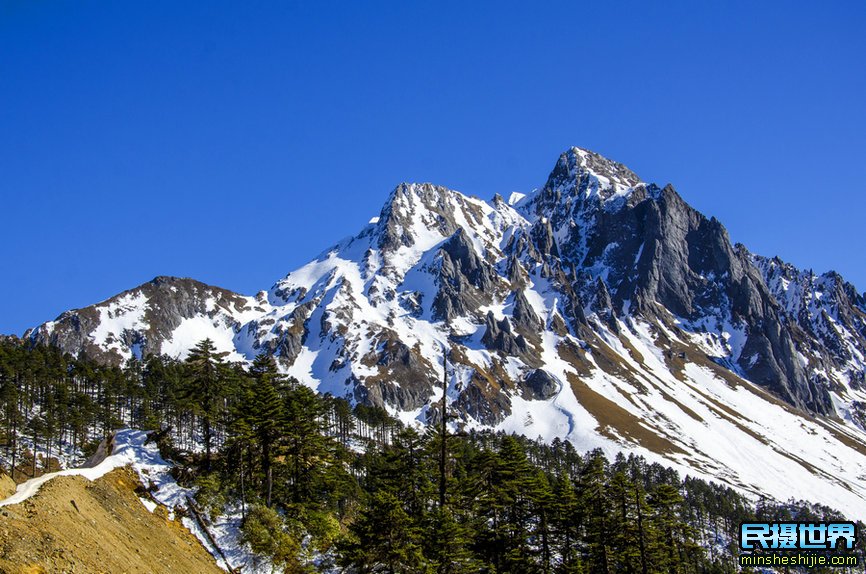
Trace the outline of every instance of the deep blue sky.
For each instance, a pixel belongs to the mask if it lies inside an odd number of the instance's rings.
[[[673,184],[692,205],[724,222],[733,238],[761,254],[777,254],[802,267],[839,271],[863,290],[866,286],[863,232],[866,198],[866,2],[644,2],[306,2],[22,2],[0,2],[0,333],[18,333],[69,308],[88,305],[161,274],[187,276],[252,295],[343,237],[356,232],[380,209],[389,191],[400,181],[431,181],[483,197],[541,186],[560,152],[572,145],[587,147],[624,163],[648,181]]]

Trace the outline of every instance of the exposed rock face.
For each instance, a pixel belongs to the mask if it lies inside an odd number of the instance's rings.
[[[292,310],[278,326],[274,326],[276,322],[270,318],[260,321],[255,321],[247,327],[249,337],[255,337],[260,330],[265,332],[272,331],[276,336],[252,346],[258,350],[279,356],[284,364],[292,364],[301,352],[308,332],[307,322],[316,308],[316,301],[309,301]]]
[[[514,335],[511,330],[510,324],[508,319],[504,318],[498,321],[494,317],[493,312],[488,312],[485,321],[485,332],[481,340],[487,349],[500,352],[506,355],[520,356],[528,352],[529,348],[523,335]]]
[[[513,295],[514,299],[513,303],[512,320],[517,331],[522,334],[527,334],[536,335],[543,329],[543,323],[536,314],[531,305],[528,301],[523,291],[515,291]]]
[[[379,222],[382,229],[378,243],[379,248],[386,251],[395,251],[401,247],[413,247],[418,241],[418,234],[412,231],[419,222],[430,228],[435,229],[441,236],[450,236],[459,229],[451,200],[452,191],[446,188],[430,184],[401,184],[392,193],[381,213]]]
[[[475,420],[487,425],[492,426],[501,422],[511,413],[510,402],[503,388],[495,382],[475,372],[466,386],[463,390],[454,404],[456,408],[465,413]]]
[[[560,386],[554,377],[548,372],[543,369],[536,369],[529,374],[524,382],[524,387],[531,399],[542,400],[546,400],[556,395],[559,390]]]
[[[396,338],[389,338],[379,346],[381,350],[376,364],[381,374],[376,377],[368,378],[361,386],[366,393],[363,397],[365,401],[379,406],[392,405],[404,411],[414,410],[423,406],[428,401],[431,388],[438,383],[439,379],[435,368],[420,354],[418,349],[412,349]]]
[[[513,251],[508,260],[507,271],[507,278],[513,289],[522,290],[522,288],[526,286],[526,279],[527,275],[526,271],[521,265],[519,260]]]
[[[433,302],[433,318],[449,321],[456,317],[473,314],[482,304],[490,302],[499,278],[492,266],[477,253],[468,234],[461,228],[444,243],[441,249],[442,260],[438,279],[439,289]]]
[[[807,359],[805,368],[810,379],[817,388],[831,388],[840,383],[831,379],[831,373],[843,373],[848,383],[856,388],[862,388],[866,375],[866,296],[857,292],[855,288],[838,274],[832,271],[819,276],[810,271],[801,271],[777,258],[769,259],[754,255],[749,256],[759,270],[773,297],[780,307],[778,314],[792,334],[796,351]]]
[[[743,249],[734,250],[723,226],[715,219],[706,219],[689,206],[668,186],[661,190],[657,200],[643,202],[636,206],[638,224],[644,227],[643,243],[646,254],[641,253],[635,286],[616,293],[619,302],[630,298],[635,301],[635,310],[652,312],[652,308],[660,305],[675,315],[696,322],[721,310],[735,324],[745,326],[747,339],[741,353],[733,359],[750,380],[766,386],[793,404],[826,414],[832,409],[827,394],[809,385],[808,378],[797,358],[791,335],[780,319],[776,304],[758,272],[750,263],[748,253]]]

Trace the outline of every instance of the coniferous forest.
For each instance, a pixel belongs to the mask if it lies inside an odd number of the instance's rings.
[[[244,542],[287,572],[314,572],[313,555],[319,564],[361,573],[652,573],[687,574],[737,571],[737,535],[741,521],[805,521],[842,519],[836,511],[804,502],[750,501],[734,490],[691,477],[633,455],[608,458],[600,451],[580,453],[567,441],[542,442],[488,431],[449,431],[443,436],[441,425],[408,429],[384,410],[317,393],[280,373],[272,359],[261,355],[249,367],[227,363],[208,340],[202,341],[182,362],[159,355],[130,361],[122,368],[109,367],[47,347],[30,346],[11,338],[0,340],[0,452],[6,471],[19,481],[57,468],[57,458],[72,452],[88,454],[110,430],[125,426],[156,430],[165,455],[178,463],[178,480],[198,488],[198,504],[213,515],[229,505],[242,507]]]

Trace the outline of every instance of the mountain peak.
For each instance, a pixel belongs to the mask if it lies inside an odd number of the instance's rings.
[[[426,183],[402,183],[393,190],[381,212],[377,225],[379,232],[379,247],[386,250],[393,250],[401,247],[427,249],[451,235],[461,227],[481,224],[485,212],[491,208],[479,198],[466,195],[443,186]]]
[[[578,147],[572,147],[561,154],[551,176],[565,176],[573,179],[582,175],[594,176],[606,184],[630,188],[642,182],[637,175],[624,165],[590,150]]]
[[[585,205],[587,199],[598,200],[608,205],[609,200],[627,198],[636,187],[643,185],[641,179],[624,165],[609,159],[595,152],[577,147],[572,147],[560,155],[544,186],[525,201],[519,203],[521,212],[532,217],[545,215],[549,218],[553,212],[575,204]]]

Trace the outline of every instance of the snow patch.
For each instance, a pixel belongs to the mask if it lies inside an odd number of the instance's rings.
[[[218,353],[229,353],[226,357],[228,361],[244,361],[248,358],[237,352],[234,341],[235,331],[231,326],[225,324],[221,318],[210,319],[206,315],[184,319],[172,333],[170,337],[162,343],[161,353],[181,360],[185,359],[196,344],[205,339],[211,339]]]

